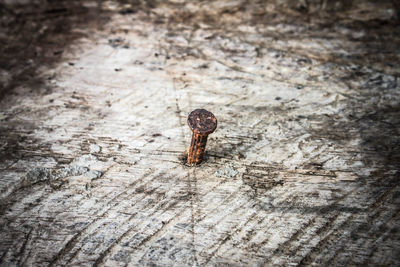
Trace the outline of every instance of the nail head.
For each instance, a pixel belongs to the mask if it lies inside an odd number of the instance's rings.
[[[217,120],[215,116],[210,112],[204,109],[196,109],[190,113],[188,117],[188,121],[187,121],[190,128],[194,133],[202,135],[206,135],[210,134],[215,131],[215,130],[217,126]]]

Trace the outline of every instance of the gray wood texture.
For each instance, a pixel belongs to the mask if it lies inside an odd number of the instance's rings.
[[[400,160],[399,7],[392,1],[120,1],[0,1],[1,24],[0,39],[1,62],[0,72],[0,266],[342,266],[347,265],[396,266],[400,264],[400,193],[399,180]],[[186,123],[187,115],[196,108],[204,108],[214,113],[218,120],[218,129],[209,136],[205,162],[195,168],[184,165],[184,154],[190,145],[191,133]]]

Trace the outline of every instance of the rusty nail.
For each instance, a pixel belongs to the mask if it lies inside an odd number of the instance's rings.
[[[192,136],[191,145],[189,149],[188,158],[187,160],[188,164],[197,164],[201,162],[203,158],[203,156],[205,149],[208,135],[215,131],[217,124],[217,120],[214,115],[210,112],[204,109],[196,109],[189,114],[188,119],[188,124],[190,128],[193,133]]]

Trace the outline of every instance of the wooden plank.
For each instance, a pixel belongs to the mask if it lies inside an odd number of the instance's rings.
[[[167,1],[98,2],[84,1],[83,5],[62,1],[33,5],[28,1],[7,1],[2,4],[1,47],[0,165],[0,264],[21,266],[171,266],[372,265],[398,265],[400,252],[399,231],[399,172],[400,168],[399,128],[399,37],[396,33],[398,8],[395,3],[358,1],[347,4],[343,1],[289,1],[285,3],[278,1],[211,1],[207,2]],[[187,115],[197,107],[213,111],[218,120],[218,129],[209,137],[205,162],[197,167],[186,166],[183,160],[190,143],[191,133],[186,123]],[[18,14],[26,19],[26,24],[18,19]]]

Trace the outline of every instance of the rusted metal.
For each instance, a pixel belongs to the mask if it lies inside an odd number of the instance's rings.
[[[187,163],[190,164],[197,164],[202,161],[207,141],[207,136],[216,130],[217,124],[217,120],[215,116],[210,112],[204,109],[196,109],[189,114],[188,119],[188,124],[193,133],[192,136],[191,145],[189,149]]]

